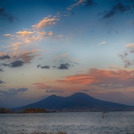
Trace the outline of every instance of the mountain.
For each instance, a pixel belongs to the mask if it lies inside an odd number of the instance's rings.
[[[17,109],[32,108],[43,108],[49,110],[67,111],[79,111],[96,110],[94,111],[103,110],[130,110],[134,108],[131,106],[111,102],[99,100],[84,93],[76,93],[72,95],[67,97],[63,97],[54,95],[48,97],[42,100],[25,106],[19,108]]]

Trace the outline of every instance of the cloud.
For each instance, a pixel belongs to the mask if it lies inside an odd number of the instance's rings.
[[[54,35],[54,32],[53,31],[49,31],[47,32],[43,30],[41,30],[45,27],[47,27],[51,25],[55,25],[56,23],[56,21],[60,20],[56,18],[58,17],[57,16],[53,16],[49,15],[50,16],[46,17],[43,19],[37,24],[31,26],[31,28],[26,28],[22,31],[19,31],[14,34],[15,35],[8,33],[3,35],[6,37],[9,37],[12,42],[14,41],[14,43],[10,45],[5,47],[6,48],[9,48],[6,51],[2,53],[0,53],[0,57],[2,55],[4,55],[12,51],[13,51],[11,55],[10,53],[11,57],[13,55],[19,54],[18,53],[22,52],[22,48],[27,47],[26,45],[28,44],[31,45],[36,42],[39,41],[44,40],[42,39],[50,37],[53,38],[60,38],[64,36],[62,35]],[[35,58],[33,57],[35,56],[31,56],[31,59]],[[13,48],[9,49],[11,47]]]
[[[49,86],[43,83],[33,83],[33,85],[34,85],[39,89],[48,89],[44,92],[49,93],[63,93],[64,92],[63,89],[59,88],[61,87]],[[60,89],[60,90],[59,91],[59,89]]]
[[[50,69],[50,66],[46,65],[45,66],[37,65],[37,68],[46,69]]]
[[[131,7],[126,5],[124,5],[120,2],[119,2],[113,7],[112,8],[110,11],[106,12],[106,13],[103,18],[106,19],[104,18],[109,18],[115,15],[115,14],[124,12],[130,10]]]
[[[18,89],[9,89],[8,91],[2,90],[0,90],[0,95],[4,95],[8,96],[13,95],[19,95],[17,94],[22,93],[28,91],[28,89],[26,88],[20,88]]]
[[[63,70],[69,69],[70,65],[69,63],[64,63],[66,64],[60,64],[60,67],[59,65],[58,69]]]
[[[118,66],[114,65],[107,66],[109,67],[109,68],[117,70],[121,70],[122,68]]]
[[[63,93],[65,91],[59,90],[47,90],[44,92],[49,93]]]
[[[127,44],[126,47],[129,48],[134,48],[134,43],[130,44]]]
[[[24,62],[20,60],[17,60],[15,61],[10,64],[10,67],[14,68],[23,66]]]
[[[0,66],[10,67],[10,64],[5,63],[1,63],[3,64],[0,64]]]
[[[0,72],[3,72],[3,70],[4,69],[0,68]]]
[[[15,60],[17,61],[14,61],[10,63],[6,64],[8,63],[2,63],[0,66],[10,67],[13,68],[20,67],[24,65],[24,61],[20,60]]]
[[[69,54],[70,53],[66,53],[55,57],[54,58],[55,63],[57,59],[62,58],[66,58]]]
[[[84,2],[86,2],[86,0],[80,0],[78,1],[74,4],[73,4],[66,9],[68,10],[72,10],[74,7],[79,5],[83,3]]]
[[[34,30],[33,32],[24,30],[25,31],[19,31],[15,33],[20,35],[20,37],[25,37],[30,35],[36,32]]]
[[[4,34],[4,36],[14,37],[14,35],[10,34]]]
[[[5,52],[0,52],[0,56],[6,55],[8,51],[7,49]]]
[[[24,65],[25,63],[29,63],[36,57],[40,55],[35,52],[41,51],[43,50],[38,50],[36,49],[29,51],[24,50],[23,48],[27,48],[28,45],[26,44],[33,45],[34,42],[35,44],[35,41],[39,41],[45,38],[51,37],[52,38],[60,38],[64,36],[62,35],[54,35],[54,33],[53,31],[49,31],[47,32],[42,29],[52,25],[55,25],[58,20],[60,20],[56,17],[58,16],[54,16],[50,15],[46,17],[39,21],[39,23],[32,25],[31,28],[25,28],[24,30],[15,32],[15,34],[9,34],[11,33],[4,34],[5,38],[10,38],[10,40],[15,43],[12,43],[12,44],[8,46],[3,46],[8,49],[4,52],[0,52],[0,60],[2,60],[11,59],[7,61],[9,62],[7,63],[2,63],[0,66],[2,66],[14,68],[20,67]],[[46,65],[47,66],[40,66],[40,68],[45,69],[49,69],[50,67]],[[0,13],[3,13],[4,9],[0,8]],[[35,53],[37,54],[34,54]]]
[[[71,5],[67,8],[67,10],[71,10],[75,7],[81,4],[86,6],[90,6],[94,4],[94,0],[76,0],[74,1],[78,1],[77,2]]]
[[[10,56],[8,55],[2,55],[1,57],[0,55],[0,60],[10,59]]]
[[[9,46],[10,47],[15,47],[17,50],[18,48],[22,43],[23,45],[23,42],[18,42],[16,43],[15,43]]]
[[[32,54],[39,51],[43,51],[40,49],[33,49],[33,50],[25,52],[14,57],[14,59],[19,59],[24,61],[24,63],[28,63],[34,58],[37,56],[41,55],[39,54]]]
[[[128,56],[128,53],[126,52],[122,54],[119,54],[119,56],[124,63],[124,67],[126,68],[134,64],[134,60],[130,60]]]
[[[55,18],[57,17],[53,17],[50,15],[47,17],[46,17],[37,24],[33,25],[32,26],[32,27],[37,29],[38,30],[44,29],[43,28],[48,26],[51,25],[55,25],[57,20],[60,20]]]
[[[128,44],[124,47],[128,48],[130,53],[134,53],[134,43],[130,44]]]
[[[5,59],[11,59],[7,62],[11,62],[9,63],[4,63],[0,64],[0,66],[10,67],[13,68],[20,67],[27,63],[30,63],[31,61],[32,60],[36,57],[40,55],[41,54],[33,54],[36,52],[41,51],[43,50],[38,49],[34,49],[30,51],[25,52],[27,51],[26,50],[18,51],[16,52],[15,50],[12,54],[11,53],[9,57],[9,55],[4,55],[0,56],[0,59],[4,60]],[[20,53],[22,54],[14,55],[18,53]]]
[[[51,87],[43,83],[33,83],[33,86],[34,84],[37,88],[42,89],[49,89]]]
[[[59,67],[46,65],[42,66],[43,65],[37,65],[37,68],[46,69],[52,69],[50,68],[55,69],[63,70],[67,70],[72,66],[68,63],[62,63],[64,64],[60,64]]]
[[[4,8],[0,8],[0,16],[1,16],[5,18],[10,22],[12,22],[16,20],[19,20],[17,17],[13,16],[8,13],[6,13]]]
[[[26,63],[28,63],[22,60],[17,60],[15,61],[14,61],[8,64],[4,63],[0,65],[3,66],[14,68],[20,67],[24,65]],[[29,62],[29,59],[28,60]]]
[[[97,45],[102,45],[107,43],[108,42],[104,41],[100,43]]]
[[[93,68],[95,69],[90,69],[87,73],[83,74],[78,74],[70,76],[67,76],[65,79],[61,80],[57,80],[57,82],[59,82],[69,84],[84,85],[93,86],[97,86],[98,88],[109,89],[123,88],[127,88],[134,87],[134,81],[133,83],[134,77],[134,70],[128,70],[122,69],[118,70],[114,71],[116,70],[111,70],[97,69]]]
[[[0,84],[6,83],[5,82],[0,80]]]
[[[130,44],[125,45],[126,49],[125,51],[127,51],[122,53],[123,54],[119,54],[119,56],[124,63],[125,68],[129,67],[130,66],[134,65],[134,60],[133,56],[134,58],[133,52],[134,54],[134,43]]]

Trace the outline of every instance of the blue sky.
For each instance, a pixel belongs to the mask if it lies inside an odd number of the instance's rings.
[[[133,105],[134,91],[134,83],[133,85],[134,77],[134,40],[133,36],[134,32],[134,22],[133,18],[134,10],[134,0],[52,0],[32,0],[34,1],[26,0],[1,0],[0,3],[0,76],[0,107],[13,107],[27,104],[41,99],[53,94],[64,96],[66,96],[76,92],[84,92],[97,98],[104,100]]]

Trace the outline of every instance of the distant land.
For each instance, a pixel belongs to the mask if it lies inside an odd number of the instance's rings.
[[[84,93],[79,92],[67,97],[63,97],[54,95],[52,95],[44,99],[34,103],[24,106],[16,108],[11,109],[14,110],[23,110],[27,108],[37,108],[44,109],[52,111],[127,111],[131,110],[130,111],[134,110],[134,106],[132,106],[116,103],[105,101],[99,100],[89,95]]]

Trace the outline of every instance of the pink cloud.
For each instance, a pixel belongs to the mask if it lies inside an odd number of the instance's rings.
[[[100,88],[100,87],[103,88],[111,89],[118,88],[125,88],[134,87],[134,82],[133,84],[134,76],[134,70],[128,70],[122,69],[114,71],[114,70],[95,69],[90,69],[87,73],[83,74],[78,74],[70,76],[67,76],[65,79],[59,80],[56,81],[59,82],[68,84],[81,85],[85,85],[96,86]]]

